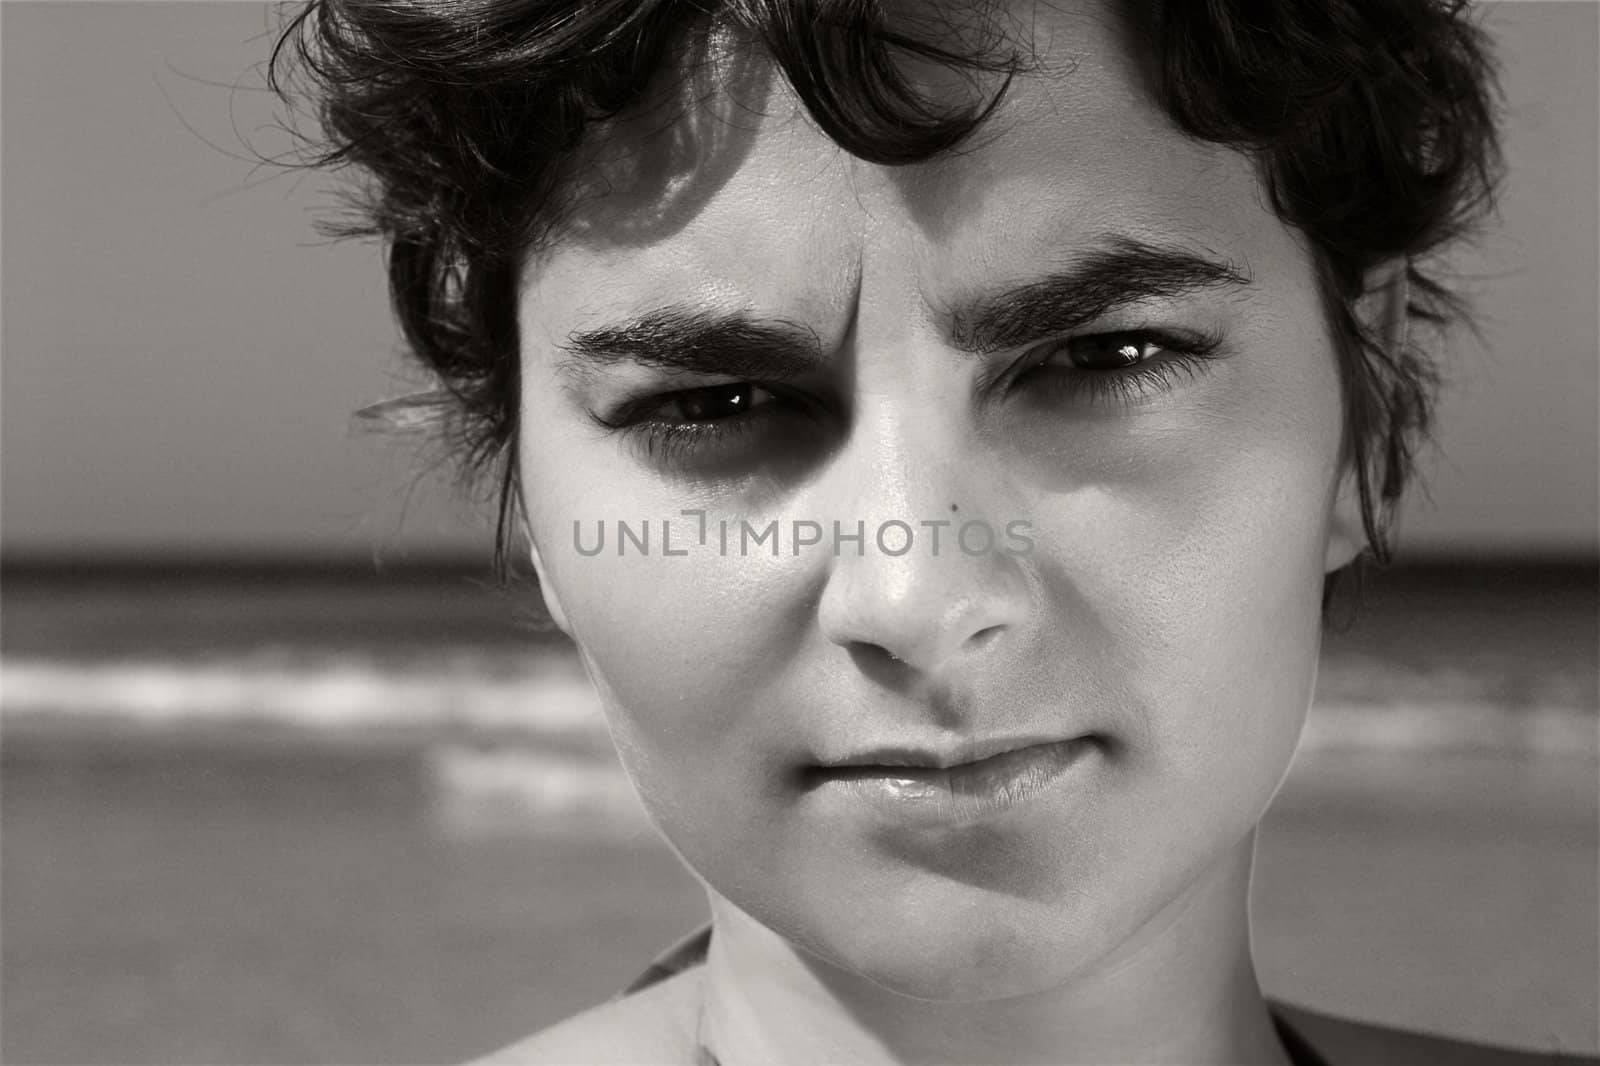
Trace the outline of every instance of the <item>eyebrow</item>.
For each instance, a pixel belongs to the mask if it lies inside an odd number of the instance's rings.
[[[569,353],[558,368],[570,376],[581,377],[592,368],[631,363],[678,372],[731,376],[763,381],[792,381],[816,369],[826,357],[815,331],[785,320],[759,320],[746,311],[723,312],[690,306],[674,306],[653,311],[627,322],[571,333],[562,347]]]
[[[1075,330],[1119,309],[1142,302],[1190,296],[1206,291],[1249,286],[1252,279],[1237,267],[1184,250],[1116,236],[1061,269],[1036,280],[994,294],[968,296],[939,313],[946,334],[957,349],[971,354],[988,354]],[[814,371],[827,357],[814,330],[782,319],[762,320],[743,310],[723,311],[690,305],[672,305],[617,323],[570,333],[562,347],[568,354],[557,367],[566,375],[581,378],[596,368],[630,364],[711,376],[720,375],[760,381],[792,381]]]
[[[1076,330],[1125,307],[1153,300],[1187,297],[1214,290],[1244,288],[1253,281],[1240,267],[1173,247],[1160,246],[1124,237],[1113,237],[1061,270],[1024,285],[994,295],[969,298],[945,312],[945,330],[955,347],[968,353],[983,354],[1014,348],[1032,341]]]

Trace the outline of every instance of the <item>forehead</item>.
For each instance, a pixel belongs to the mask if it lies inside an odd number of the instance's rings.
[[[1265,203],[1252,165],[1239,153],[1186,137],[1166,117],[1152,96],[1140,57],[1121,22],[1099,3],[1008,4],[1002,24],[1016,27],[1016,41],[1037,63],[1015,79],[1001,104],[960,149],[922,163],[889,168],[849,155],[817,128],[790,86],[754,46],[726,39],[700,75],[657,97],[663,104],[624,116],[591,136],[572,166],[572,204],[525,274],[524,317],[570,327],[590,318],[691,299],[715,305],[782,311],[820,327],[844,313],[867,276],[916,290],[927,306],[975,286],[1029,277],[1107,234],[1191,247],[1247,264],[1288,249],[1289,239]],[[952,92],[948,73],[907,68],[929,92]]]

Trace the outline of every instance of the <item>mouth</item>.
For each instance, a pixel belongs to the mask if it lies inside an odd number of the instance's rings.
[[[1085,736],[1062,740],[988,744],[988,751],[971,744],[966,751],[980,753],[978,757],[960,758],[967,753],[880,749],[864,752],[839,761],[808,767],[803,773],[805,790],[836,795],[850,805],[861,805],[897,821],[909,820],[938,824],[966,824],[1018,807],[1047,792],[1095,747],[1097,739]]]
[[[972,740],[940,749],[933,747],[922,748],[895,746],[870,747],[837,759],[828,759],[808,768],[809,774],[849,776],[854,773],[901,770],[958,771],[992,763],[1014,753],[1030,749],[1095,739],[1087,735],[1079,738],[1039,737]]]

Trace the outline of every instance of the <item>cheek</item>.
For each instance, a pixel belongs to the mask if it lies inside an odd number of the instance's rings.
[[[1217,769],[1230,766],[1243,790],[1278,781],[1292,753],[1311,697],[1320,639],[1320,594],[1340,431],[1339,389],[1330,356],[1283,366],[1278,374],[1254,373],[1245,387],[1236,388],[1146,452],[1151,460],[1121,483],[1106,526],[1123,531],[1118,540],[1134,547],[1116,567],[1107,563],[1091,581],[1114,583],[1099,594],[1119,608],[1107,611],[1106,647],[1120,650],[1129,677],[1144,679],[1138,696],[1146,751],[1176,779],[1225,788]]]
[[[794,589],[791,570],[757,550],[742,556],[737,550],[737,513],[727,516],[731,534],[728,553],[720,553],[716,506],[645,472],[638,460],[614,440],[601,438],[557,405],[553,386],[526,390],[519,460],[530,529],[540,551],[546,578],[558,600],[605,709],[610,732],[647,808],[662,822],[695,797],[744,788],[752,795],[767,787],[749,755],[760,735],[782,737],[783,723],[762,722],[752,713],[780,689],[785,650],[796,646],[796,634],[807,621],[806,599]],[[645,554],[631,538],[619,553],[622,523],[649,543]],[[703,546],[702,521],[681,511],[705,506]],[[732,817],[738,805],[722,803],[718,810]]]
[[[572,546],[571,520],[564,522],[556,554],[545,552],[547,574],[557,589],[587,667],[603,703],[619,756],[657,822],[674,822],[673,810],[726,787],[752,796],[767,786],[749,754],[782,733],[757,712],[780,687],[784,658],[774,650],[793,646],[792,634],[801,617],[793,594],[782,592],[771,558],[739,556],[734,540],[727,555],[717,553],[717,519],[709,515],[708,547],[697,547],[697,521],[677,515],[677,506],[621,511],[618,494],[605,512],[605,548],[595,557],[582,557]],[[649,556],[640,555],[631,540],[624,555],[617,554],[616,520],[621,518],[639,533],[649,519]],[[597,519],[582,520],[582,540],[588,550],[597,544]],[[687,556],[662,555],[666,546],[691,552]],[[671,539],[665,546],[661,538],[664,527]]]
[[[1040,514],[1041,574],[1060,612],[1054,623],[1079,662],[1096,663],[1102,685],[1129,711],[1129,751],[1160,763],[1150,780],[1190,778],[1228,764],[1272,774],[1286,766],[1309,702],[1320,636],[1320,595],[1341,428],[1340,392],[1334,355],[1316,334],[1288,330],[1254,337],[1198,385],[1164,404],[1119,420],[1061,422],[1024,435],[1037,474],[1032,508]],[[1031,462],[1019,448],[1015,463]]]
[[[1163,700],[1189,711],[1164,727],[1179,742],[1168,750],[1176,756],[1226,750],[1246,759],[1252,751],[1273,759],[1291,748],[1310,697],[1318,649],[1321,570],[1326,534],[1329,481],[1320,474],[1317,459],[1287,439],[1274,451],[1236,452],[1183,484],[1193,495],[1188,522],[1172,529],[1169,549],[1151,569],[1149,580],[1164,591],[1154,606],[1167,647],[1160,649],[1174,678]]]

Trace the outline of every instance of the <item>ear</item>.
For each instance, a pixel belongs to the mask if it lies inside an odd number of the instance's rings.
[[[1361,510],[1358,488],[1353,468],[1342,472],[1329,523],[1324,572],[1331,573],[1341,569],[1353,562],[1368,546]]]
[[[542,599],[553,622],[568,638],[572,636],[571,628],[557,593],[549,579],[538,546],[531,548],[531,557],[536,574]]]
[[[550,580],[539,546],[533,537],[525,514],[523,520],[523,531],[530,548],[530,556],[536,575],[540,593],[549,615],[556,626],[571,639],[572,633],[570,625],[554,585]]]
[[[1408,342],[1408,261],[1401,257],[1380,264],[1368,273],[1363,295],[1356,303],[1355,312],[1363,330],[1388,352],[1400,352]],[[1324,572],[1334,572],[1351,563],[1368,545],[1360,502],[1357,475],[1352,463],[1347,458],[1341,469],[1339,485],[1331,514]]]

